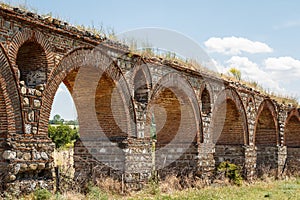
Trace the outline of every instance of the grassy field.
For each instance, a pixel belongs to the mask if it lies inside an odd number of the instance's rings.
[[[211,186],[206,188],[200,189],[191,189],[180,191],[176,191],[169,194],[164,194],[159,192],[155,195],[148,195],[143,192],[134,194],[133,196],[127,199],[179,199],[205,199],[210,200],[214,199],[219,200],[243,200],[272,199],[276,199],[283,200],[288,199],[295,200],[300,199],[300,179],[294,179],[296,180],[282,181],[258,182],[254,184],[241,186],[242,187],[235,186],[215,187]]]
[[[85,195],[72,192],[61,194],[52,195],[49,199],[58,200],[67,200],[86,199],[90,200],[97,199],[123,199],[127,200],[146,199],[152,199],[165,200],[169,199],[188,200],[196,199],[203,200],[251,200],[268,199],[289,200],[287,199],[295,200],[300,199],[300,179],[281,180],[279,181],[270,180],[263,182],[257,182],[253,184],[243,184],[243,186],[211,186],[200,189],[188,189],[179,191],[171,188],[174,186],[169,187],[166,185],[162,186],[154,185],[150,185],[141,191],[123,195],[117,194],[113,194],[113,192],[104,192],[95,186],[90,188],[89,193]],[[22,198],[23,199],[39,199],[33,194]],[[47,198],[38,198],[42,200]]]

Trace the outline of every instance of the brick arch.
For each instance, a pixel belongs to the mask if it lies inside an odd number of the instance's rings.
[[[179,84],[184,84],[188,86],[189,87],[185,89],[188,91],[184,91],[187,95],[184,100],[188,100],[192,106],[194,119],[195,119],[195,122],[201,122],[201,114],[199,113],[200,109],[198,104],[197,101],[196,95],[190,83],[182,76],[177,73],[168,73],[160,79],[157,83],[153,88],[150,99],[150,103],[147,107],[148,112],[149,111],[151,106],[152,106],[153,102],[162,92],[166,91],[172,97],[177,99],[176,95],[170,93],[175,93],[170,90],[171,89],[175,91],[177,90],[180,92],[182,92],[177,89],[180,88],[182,89],[182,85]],[[179,106],[180,101],[181,100],[173,100],[176,101]],[[166,86],[172,88],[170,89],[166,88]],[[171,104],[168,106],[171,106],[176,107]],[[198,129],[198,134],[199,132],[199,127]]]
[[[210,129],[211,129],[210,133],[213,133],[213,137],[214,143],[226,144],[231,145],[245,145],[249,144],[249,138],[246,112],[241,99],[238,93],[232,88],[227,88],[221,91],[218,95],[217,99],[214,105],[212,117],[212,121]],[[234,117],[232,120],[238,120],[238,123],[231,124],[231,120],[230,115]],[[231,133],[234,129],[236,132],[232,134]],[[226,108],[226,113],[224,114],[223,112]],[[222,124],[217,126],[216,123]],[[226,127],[228,129],[226,132]]]
[[[254,143],[256,147],[256,155],[257,153],[256,162],[256,171],[258,178],[266,173],[273,173],[273,170],[276,170],[278,166],[278,149],[277,145],[279,144],[279,135],[277,117],[276,107],[270,99],[266,99],[262,101],[258,109],[255,126],[254,137]]]
[[[288,147],[300,147],[300,114],[298,109],[294,108],[289,113],[285,123],[284,141],[284,145]]]
[[[111,86],[114,86],[119,89],[122,93],[119,98],[124,102],[123,106],[127,115],[122,120],[126,120],[127,126],[127,132],[128,136],[136,136],[136,133],[134,123],[135,115],[132,100],[129,91],[127,83],[121,71],[114,61],[105,53],[98,49],[84,48],[77,48],[72,51],[66,55],[64,57],[56,67],[54,68],[49,76],[42,100],[43,104],[41,108],[40,120],[39,125],[39,132],[43,134],[47,134],[47,126],[50,114],[52,102],[53,102],[54,96],[60,84],[71,74],[76,71],[83,67],[94,70],[96,73],[100,72],[105,75],[99,80],[99,83],[94,83],[98,92],[99,86],[101,91],[101,86],[100,82],[104,82]],[[109,94],[105,95],[111,95],[113,91],[111,90]],[[89,75],[93,76],[93,72]]]
[[[154,114],[157,134],[157,140],[156,163],[166,162],[168,164],[173,163],[181,163],[188,166],[197,161],[197,147],[200,142],[200,138],[202,137],[202,125],[200,128],[201,119],[196,95],[190,83],[180,74],[171,72],[162,77],[154,87],[149,103],[147,106],[147,114],[145,135],[149,137],[150,135],[150,128],[152,113]]]
[[[12,65],[11,65],[8,57],[1,43],[0,46],[0,61],[1,65],[0,70],[0,81],[1,91],[3,99],[1,99],[2,105],[2,109],[5,109],[4,114],[6,112],[5,117],[7,120],[7,133],[10,134],[20,133],[24,133],[23,126],[22,116],[21,111],[21,106],[19,93],[19,89],[16,82],[16,77],[13,71]]]
[[[294,108],[288,112],[288,116],[285,123],[284,141],[284,145],[288,146],[287,147],[287,156],[286,160],[287,170],[289,174],[296,175],[299,173],[300,167],[300,117],[300,113],[299,109]]]
[[[214,155],[215,165],[218,166],[222,162],[227,160],[238,165],[243,166],[245,165],[245,154],[243,146],[249,144],[248,136],[248,132],[247,119],[245,111],[243,104],[239,95],[234,88],[226,88],[219,93],[215,102],[212,115],[212,120],[210,126],[209,132],[213,138],[213,142],[215,145],[215,150]]]
[[[254,139],[256,145],[275,145],[279,144],[279,134],[278,129],[277,112],[275,106],[271,100],[267,99],[265,99],[260,105],[257,111],[257,116],[255,124],[255,128]]]
[[[145,61],[140,58],[136,61],[135,66],[131,75],[129,82],[130,87],[132,91],[132,95],[136,101],[137,98],[136,95],[137,90],[141,89],[143,90],[144,89],[147,94],[146,102],[149,100],[150,92],[152,88],[152,77],[149,69]]]
[[[39,31],[26,28],[25,28],[20,31],[17,32],[13,37],[9,46],[8,55],[9,58],[13,67],[14,65],[15,67],[16,63],[17,55],[20,47],[26,42],[30,41],[34,41],[38,43],[42,48],[45,52],[48,63],[48,67],[52,68],[54,64],[53,57],[52,48],[50,43],[46,37]]]

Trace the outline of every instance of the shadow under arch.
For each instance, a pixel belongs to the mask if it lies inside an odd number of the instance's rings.
[[[273,102],[269,99],[266,99],[261,102],[257,112],[257,116],[255,124],[254,141],[256,148],[256,172],[259,177],[264,174],[268,174],[274,173],[278,166],[278,156],[279,134],[276,108]]]
[[[244,106],[239,95],[234,88],[226,88],[220,92],[214,105],[211,124],[209,133],[211,134],[213,142],[215,145],[215,150],[214,157],[216,166],[225,161],[229,161],[243,167],[245,163],[245,151],[244,146],[249,144],[249,138],[248,131],[247,118]]]
[[[156,169],[161,169],[160,175],[165,177],[164,171],[168,169],[175,168],[178,163],[187,167],[195,167],[197,163],[197,156],[198,152],[197,148],[199,144],[199,139],[202,134],[202,125],[200,128],[199,126],[201,119],[199,107],[195,93],[189,82],[181,75],[175,72],[171,72],[162,77],[154,87],[147,109],[146,129],[145,133],[146,137],[150,137],[151,123],[152,125],[154,120],[156,129],[155,134],[156,141],[155,162]]]

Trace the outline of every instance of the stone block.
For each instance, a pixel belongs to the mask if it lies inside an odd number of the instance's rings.
[[[12,160],[16,158],[17,154],[16,152],[9,150],[7,150],[3,152],[2,157],[7,160]]]

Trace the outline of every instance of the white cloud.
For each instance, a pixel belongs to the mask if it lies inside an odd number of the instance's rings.
[[[204,45],[207,47],[208,51],[215,52],[232,55],[238,55],[244,52],[253,54],[258,53],[268,53],[273,52],[273,49],[266,44],[261,42],[256,41],[252,41],[248,39],[240,37],[235,37],[231,36],[233,37],[226,37],[222,38],[212,37],[205,41]]]
[[[271,57],[266,59],[265,61],[266,69],[275,70],[283,71],[286,70],[296,69],[300,70],[300,61],[295,59],[291,57],[285,56],[287,57],[277,57],[279,58]]]
[[[273,57],[267,58],[264,62],[265,67],[269,74],[275,79],[281,81],[289,81],[296,80],[300,78],[300,61],[291,57],[285,56],[287,57],[279,57],[277,58]]]
[[[232,56],[226,63],[228,66],[227,71],[231,68],[233,67],[238,69],[241,71],[242,77],[245,80],[251,80],[256,82],[261,85],[266,89],[269,89],[273,91],[279,92],[281,93],[286,91],[278,85],[280,84],[275,80],[273,78],[270,74],[266,72],[257,64],[251,61],[246,57]]]

